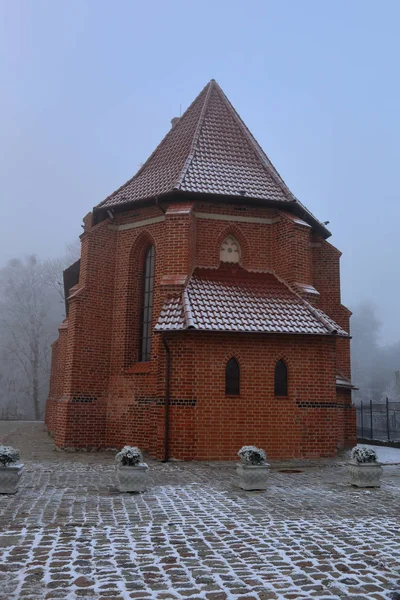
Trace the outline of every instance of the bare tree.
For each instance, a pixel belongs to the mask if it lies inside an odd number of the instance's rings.
[[[0,418],[33,418],[38,419],[42,417],[48,389],[50,370],[50,343],[56,338],[58,326],[62,320],[65,312],[63,278],[63,270],[76,261],[79,257],[80,243],[78,242],[67,246],[65,255],[59,258],[42,261],[33,256],[22,259],[14,259],[0,270]]]
[[[64,295],[63,272],[64,270],[79,259],[80,255],[80,242],[78,238],[76,241],[66,246],[66,254],[60,257],[44,261],[42,266],[43,280],[46,286],[56,291],[60,299],[60,302],[64,303],[65,299]]]
[[[40,398],[41,387],[46,385],[48,370],[50,337],[49,324],[47,318],[50,307],[50,300],[45,287],[40,263],[33,255],[23,260],[14,259],[0,271],[0,321],[2,328],[1,344],[4,356],[8,359],[9,364],[13,365],[14,371],[22,377],[21,382],[25,380],[32,409],[32,413],[35,419],[40,419],[43,413]]]
[[[400,342],[390,346],[384,346],[379,344],[381,324],[376,314],[377,310],[373,304],[365,302],[355,308],[351,322],[351,330],[353,337],[351,346],[352,354],[352,379],[360,389],[353,395],[356,401],[368,401],[372,398],[375,402],[384,401],[386,396],[393,400],[397,397],[397,389],[394,385],[394,373],[400,369]]]

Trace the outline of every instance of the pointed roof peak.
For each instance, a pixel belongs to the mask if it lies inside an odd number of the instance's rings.
[[[311,222],[328,235],[330,234],[294,196],[237,112],[215,79],[211,79],[180,118],[169,131],[135,176],[97,206],[96,210],[120,207],[172,193],[203,194],[209,197],[243,197],[268,204],[289,205],[303,218]]]

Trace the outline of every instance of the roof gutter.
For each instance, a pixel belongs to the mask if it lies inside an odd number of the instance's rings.
[[[178,201],[182,199],[196,200],[229,204],[243,204],[286,210],[295,214],[310,224],[320,236],[326,239],[332,235],[325,225],[319,221],[313,214],[309,212],[301,202],[296,199],[287,201],[270,200],[248,196],[222,196],[218,194],[213,194],[197,192],[187,192],[176,188],[156,196],[151,196],[140,200],[121,202],[111,206],[102,206],[102,202],[93,208],[93,214],[96,215],[95,221],[102,220],[99,216],[103,213],[105,218],[107,218],[107,209],[112,208],[114,213],[137,209],[147,205],[156,205],[163,213],[165,211],[160,202],[169,200]]]
[[[156,205],[161,211],[165,212],[161,202],[166,202],[170,201],[179,202],[179,200],[206,201],[212,203],[216,202],[226,204],[246,204],[249,206],[253,206],[285,210],[294,214],[303,219],[312,226],[315,231],[325,239],[331,236],[331,232],[298,201],[285,201],[269,200],[247,196],[223,196],[216,194],[193,192],[187,192],[177,189],[159,195],[146,198],[141,200],[129,201],[112,206],[114,213],[137,209],[147,205]],[[104,213],[104,218],[107,218],[107,210],[111,206],[103,207],[99,205],[93,208],[93,213],[99,217],[101,213]]]
[[[190,333],[201,334],[222,334],[227,335],[231,334],[238,335],[266,335],[271,336],[276,335],[280,336],[285,335],[306,336],[331,337],[349,339],[353,338],[348,334],[343,334],[336,331],[323,333],[291,332],[282,332],[274,331],[276,332],[254,331],[250,330],[240,331],[209,329],[200,329],[187,327],[182,329],[161,329],[155,330],[155,333],[161,334],[163,335],[167,333],[170,335],[186,334]]]

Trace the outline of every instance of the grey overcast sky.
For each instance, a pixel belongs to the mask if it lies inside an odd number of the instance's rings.
[[[170,127],[170,119],[186,108],[210,78],[216,79],[297,197],[321,220],[330,220],[331,240],[342,252],[342,299],[351,308],[363,299],[376,302],[383,325],[382,343],[400,340],[399,223],[400,217],[398,175],[400,161],[399,72],[400,46],[400,1],[383,0],[259,0],[144,1],[127,0],[0,0],[0,204],[0,265],[16,255],[36,253],[42,258],[56,256],[81,232],[81,219],[91,208],[134,174]]]

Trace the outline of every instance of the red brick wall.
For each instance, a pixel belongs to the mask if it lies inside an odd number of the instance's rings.
[[[68,320],[60,331],[57,358],[57,371],[55,377],[55,389],[56,405],[53,409],[53,431],[57,445],[78,447],[83,446],[104,446],[105,436],[106,397],[108,386],[114,281],[116,232],[109,229],[106,221],[85,232],[82,236],[82,245],[80,278],[78,288],[71,290]]]
[[[339,432],[340,446],[344,448],[352,448],[357,444],[356,425],[356,409],[351,403],[351,391],[347,389],[343,389],[337,388],[337,399],[343,410],[339,412]]]
[[[57,401],[63,396],[65,371],[66,367],[65,363],[67,342],[68,330],[68,320],[65,320],[59,328],[59,338],[52,345],[52,356],[49,397],[46,406],[45,422],[50,432],[55,436],[57,431],[64,431],[66,425],[65,416]],[[60,444],[60,437],[58,436],[55,443]]]
[[[335,341],[328,337],[319,338],[315,336],[262,336],[194,333],[187,336],[168,337],[172,353],[171,397],[192,399],[196,400],[195,408],[189,407],[185,410],[194,416],[195,426],[193,455],[185,454],[176,458],[213,459],[234,459],[237,451],[244,444],[254,444],[265,448],[270,458],[283,458],[297,456],[333,455],[337,449],[336,435],[331,432],[332,422],[336,417],[335,360]],[[241,396],[225,396],[225,364],[233,355],[239,361],[241,372]],[[283,357],[288,366],[288,396],[284,398],[274,398],[274,371],[276,362]],[[193,358],[184,365],[181,359],[191,353]],[[172,443],[171,454],[176,449]]]
[[[45,419],[45,423],[49,430],[53,431],[55,425],[56,415],[56,375],[58,371],[58,363],[57,358],[59,341],[57,340],[51,345],[51,370],[49,388],[49,396],[48,400],[46,404]]]
[[[273,255],[276,257],[273,267],[278,274],[289,283],[312,283],[312,256],[310,250],[311,232],[311,228],[302,222],[300,222],[287,213],[280,211],[280,215],[281,221],[275,229],[276,233],[274,251]]]
[[[155,282],[153,312],[154,325],[166,297],[181,291],[196,266],[218,268],[220,244],[228,234],[235,235],[241,247],[243,267],[251,271],[274,272],[288,282],[311,284],[320,292],[319,306],[346,329],[349,313],[340,303],[339,252],[286,213],[271,209],[200,202],[179,202],[161,208],[155,205],[121,213],[92,227],[88,218],[82,240],[81,274],[78,286],[71,291],[68,321],[61,330],[52,361],[51,391],[45,419],[59,446],[121,446],[128,443],[137,445],[159,457],[163,457],[164,443],[165,351],[160,334],[153,334],[151,360],[147,363],[137,363],[138,339],[141,303],[141,272],[145,250],[151,242],[155,248]],[[238,448],[246,442],[264,446],[272,458],[298,456],[333,455],[339,445],[351,438],[353,427],[352,413],[337,408],[335,376],[338,369],[346,376],[350,375],[349,341],[329,337],[200,335],[169,336],[172,353],[170,428],[170,454],[178,458],[234,458]],[[230,355],[237,355],[242,367],[242,392],[240,398],[224,396],[224,364]],[[289,367],[289,395],[286,399],[273,397],[273,372],[275,361],[282,357],[287,360]],[[217,219],[204,218],[204,214],[215,215]]]
[[[270,458],[333,456],[339,447],[345,446],[345,414],[343,405],[349,398],[337,398],[335,382],[335,339],[328,337],[308,336],[232,336],[228,334],[189,334],[168,335],[172,358],[171,371],[170,445],[170,456],[183,459],[234,459],[240,445],[253,444],[265,447]],[[161,459],[164,451],[164,416],[163,397],[142,397],[152,373],[142,373],[140,386],[136,383],[136,399],[132,389],[122,389],[119,398],[114,400],[112,414],[108,419],[107,445],[119,447],[125,444],[136,444]],[[241,396],[225,396],[225,365],[231,356],[237,357],[241,370]],[[284,398],[274,397],[274,367],[281,357],[288,365],[288,396]]]

